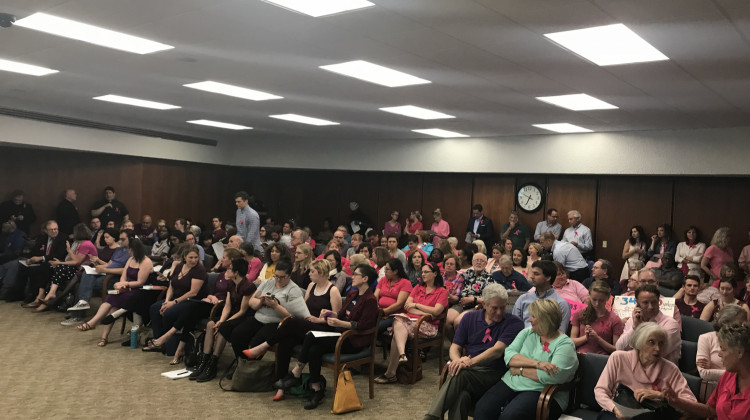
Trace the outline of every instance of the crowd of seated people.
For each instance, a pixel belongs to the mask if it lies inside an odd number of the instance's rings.
[[[545,385],[570,382],[579,366],[576,354],[594,353],[610,357],[594,392],[605,413],[602,418],[623,418],[612,401],[620,387],[629,387],[637,399],[665,401],[675,413],[718,415],[721,419],[738,410],[730,402],[735,394],[750,402],[750,375],[744,362],[750,349],[750,284],[738,276],[750,268],[750,246],[743,250],[736,266],[727,228],[717,228],[707,248],[694,225],[684,231],[684,241],[677,243],[668,224],[660,225],[649,243],[642,226],[633,226],[622,250],[623,269],[618,278],[611,261],[592,259],[592,235],[575,209],[568,213],[569,229],[557,224],[557,210],[551,208],[532,234],[513,211],[497,233],[480,205],[475,205],[465,233],[468,241],[461,249],[440,209],[435,209],[430,231],[424,229],[421,211],[411,211],[403,226],[396,210],[380,230],[354,231],[329,224],[314,240],[309,228],[259,219],[243,191],[234,196],[238,214],[235,225],[213,216],[207,229],[184,217],[171,223],[145,214],[137,225],[130,220],[127,207],[115,198],[114,188],[106,187],[103,199],[92,206],[90,224],[81,223],[75,205],[75,191],[67,189],[56,220],[47,221],[31,246],[25,244],[27,232],[20,229],[23,213],[8,215],[0,235],[0,296],[9,301],[24,300],[23,306],[39,312],[62,308],[69,314],[62,323],[86,332],[100,327],[99,347],[107,346],[115,319],[131,316],[135,329],[151,334],[142,351],[172,355],[171,364],[181,364],[192,333],[207,319],[202,351],[189,379],[204,382],[213,380],[227,342],[236,358],[260,358],[271,349],[276,350],[276,402],[300,382],[303,369],[309,366],[312,394],[302,403],[308,410],[317,407],[326,395],[321,373],[322,355],[333,351],[337,338],[313,336],[308,331],[376,330],[390,339],[390,357],[376,384],[394,384],[398,366],[409,362],[407,347],[412,338],[435,338],[443,321],[451,344],[446,379],[424,418],[466,418],[472,410],[475,418],[529,418]],[[699,336],[695,364],[702,379],[716,384],[716,391],[706,404],[697,401],[679,370],[684,316],[713,323],[714,331]],[[564,391],[552,397],[548,418],[556,418],[567,409],[568,399]],[[365,337],[356,337],[343,345],[343,352],[356,352],[368,345]],[[85,317],[96,291],[106,296],[93,317]],[[290,371],[293,346],[303,347]],[[415,330],[420,316],[436,318]],[[7,209],[18,208],[16,196]],[[209,255],[217,261],[207,266]]]

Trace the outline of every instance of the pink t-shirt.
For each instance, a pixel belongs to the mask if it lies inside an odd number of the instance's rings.
[[[249,281],[254,282],[258,277],[262,268],[263,264],[260,258],[255,257],[249,264],[247,276],[246,277]]]
[[[400,292],[405,291],[411,294],[412,288],[411,284],[408,279],[402,278],[393,284],[386,278],[384,277],[379,280],[376,290],[380,290],[379,295],[378,304],[380,308],[386,308],[396,303]]]
[[[614,335],[621,336],[623,332],[623,325],[621,320],[617,314],[613,312],[609,312],[608,316],[597,319],[592,326],[595,332],[606,341],[614,345],[613,338]],[[587,342],[577,348],[577,353],[586,353],[609,354],[596,340],[589,339]],[[579,337],[584,335],[585,325],[581,323],[581,319],[584,308],[578,310],[573,314],[571,324],[573,326],[579,327]]]
[[[708,265],[710,266],[710,270],[717,279],[712,286],[718,288],[721,267],[725,264],[733,261],[733,253],[730,247],[725,251],[714,245],[710,245],[704,254],[704,259],[708,259]]]
[[[421,304],[427,306],[434,307],[438,304],[442,305],[444,308],[448,306],[448,293],[445,287],[438,287],[429,293],[426,292],[426,287],[420,284],[414,287],[410,294],[410,296],[415,304]],[[414,319],[419,319],[422,315],[407,313],[407,316]],[[433,321],[433,325],[437,326],[439,325],[439,321]]]
[[[76,250],[77,254],[84,254],[87,256],[83,259],[82,264],[90,261],[89,255],[98,256],[98,252],[96,248],[92,242],[87,240],[80,243],[80,244]]]
[[[440,222],[434,223],[431,226],[431,230],[436,233],[447,238],[450,236],[450,227],[448,223],[444,220],[440,220]],[[444,238],[439,237],[436,235],[433,239],[433,245],[438,248],[439,241]]]
[[[398,221],[395,225],[391,225],[390,221],[389,221],[385,223],[384,228],[384,236],[387,236],[391,234],[395,234],[399,236],[400,236],[402,231],[401,225]]]
[[[407,228],[407,230],[409,233],[410,234],[415,234],[418,230],[422,230],[423,226],[422,222],[418,221],[417,221],[413,223]]]

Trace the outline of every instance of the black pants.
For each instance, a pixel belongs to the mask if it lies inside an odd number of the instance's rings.
[[[580,282],[582,282],[585,280],[590,277],[590,271],[588,267],[585,267],[578,269],[570,273],[568,277],[571,279],[576,280]]]
[[[310,322],[300,318],[292,317],[283,323],[266,341],[271,346],[278,344],[276,352],[277,379],[283,378],[287,373],[293,350],[295,346],[303,343],[305,335],[308,331],[326,331],[331,329],[327,324],[319,324]]]
[[[33,266],[28,268],[28,281],[30,285],[30,294],[36,297],[39,289],[46,289],[50,283],[53,272],[52,267],[46,262],[45,262],[38,266]],[[22,279],[20,270],[18,279]]]
[[[181,341],[188,342],[190,338],[190,332],[196,329],[197,323],[201,320],[209,317],[213,306],[212,304],[205,302],[197,302],[187,301],[191,305],[179,315],[173,324],[173,326],[176,330],[181,331],[178,336]]]
[[[515,391],[501,380],[487,391],[477,403],[474,410],[474,420],[515,420],[534,420],[536,417],[536,410],[540,392],[538,391]],[[563,411],[555,400],[551,400],[548,420],[557,420]]]
[[[310,383],[321,383],[321,378],[322,358],[324,354],[333,353],[335,349],[339,336],[329,337],[314,337],[311,333],[307,333],[304,338],[302,350],[299,359],[300,363],[309,363]],[[351,345],[350,341],[346,340],[343,344],[341,349],[342,353],[358,353],[362,348],[357,348]]]
[[[225,339],[231,343],[234,353],[237,358],[245,358],[242,351],[260,344],[267,340],[275,331],[278,327],[278,323],[272,323],[264,324],[256,320],[254,315],[244,316],[244,317],[222,323],[219,328],[219,332]]]

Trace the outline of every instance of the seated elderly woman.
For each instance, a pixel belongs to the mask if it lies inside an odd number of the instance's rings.
[[[442,275],[444,282],[444,284],[448,292],[449,303],[450,307],[457,311],[461,309],[459,302],[464,280],[463,273],[458,273],[458,256],[451,254],[445,256],[443,263],[443,270]]]
[[[666,390],[671,390],[683,400],[690,401],[696,401],[695,397],[677,366],[668,360],[664,356],[670,345],[670,339],[666,330],[654,322],[643,322],[636,329],[630,338],[630,351],[616,351],[610,356],[603,372],[598,381],[594,391],[597,402],[605,410],[598,419],[620,419],[624,417],[615,406],[615,399],[619,387],[623,386],[629,388],[633,392],[634,398],[640,402],[645,400],[658,401],[664,400]]]
[[[587,306],[578,310],[572,315],[570,336],[576,346],[579,353],[587,353],[610,354],[614,351],[617,341],[623,332],[623,323],[617,314],[606,307],[608,301],[610,297],[611,290],[608,284],[602,281],[594,281],[589,290],[590,294],[586,301]]]
[[[284,390],[282,384],[284,378],[289,379],[288,369],[292,354],[293,347],[302,343],[306,333],[310,331],[334,331],[333,327],[328,326],[325,315],[329,310],[337,314],[341,309],[342,301],[340,292],[328,279],[329,264],[323,260],[315,260],[310,267],[310,274],[311,282],[305,293],[305,302],[311,315],[305,318],[292,317],[287,319],[267,340],[260,344],[243,352],[248,358],[254,359],[263,355],[274,346],[278,344],[275,358],[277,369],[276,375],[277,383],[277,392],[272,401],[279,401],[284,399]]]
[[[578,360],[573,341],[558,330],[562,321],[563,313],[557,302],[551,299],[535,300],[529,307],[531,327],[521,331],[509,347],[505,349],[504,359],[509,369],[498,383],[488,390],[475,406],[474,420],[519,419],[535,420],[537,403],[541,392],[547,384],[560,384],[570,382],[574,377],[578,367]],[[567,392],[558,392],[550,402],[549,420],[557,420],[567,407],[568,397]]]
[[[82,222],[74,226],[73,231],[74,241],[72,245],[66,241],[67,251],[68,254],[63,262],[55,258],[49,262],[52,269],[51,281],[49,287],[49,291],[44,297],[44,288],[40,288],[37,299],[42,297],[40,305],[36,308],[36,312],[46,311],[49,304],[56,301],[58,288],[62,288],[64,291],[66,285],[75,277],[80,266],[96,258],[98,254],[97,248],[90,240],[92,234],[87,225]]]
[[[491,274],[492,280],[496,283],[503,285],[508,290],[528,291],[532,286],[527,280],[526,276],[515,270],[514,271],[512,256],[504,255],[499,258],[500,269],[495,271]]]
[[[172,327],[180,315],[192,306],[188,300],[194,298],[201,299],[206,296],[203,289],[207,276],[206,270],[199,260],[199,249],[192,244],[188,249],[183,262],[175,267],[169,277],[170,284],[163,300],[159,300],[152,304],[149,310],[151,322],[150,324],[153,331],[154,337],[161,337]],[[160,343],[155,339],[151,339],[142,350],[154,352],[165,352],[171,356],[175,354],[178,343],[176,339]]]
[[[420,327],[419,331],[415,331],[416,323],[422,316],[429,315],[437,318],[448,306],[448,293],[443,284],[442,276],[436,264],[429,262],[421,268],[422,283],[415,286],[412,290],[404,306],[406,313],[394,315],[392,331],[392,337],[389,364],[385,373],[374,380],[375,382],[384,384],[397,382],[396,373],[397,366],[408,361],[405,351],[407,339],[417,334],[421,337],[429,338],[434,337],[438,334],[439,321],[423,322]]]
[[[726,325],[734,323],[741,324],[746,322],[747,315],[744,309],[738,305],[730,304],[720,310],[713,323],[715,331],[700,335],[698,339],[696,362],[700,376],[703,380],[717,382],[725,370],[720,354],[721,350],[717,332]]]
[[[177,364],[182,360],[184,348],[189,338],[189,334],[201,319],[209,318],[214,305],[225,301],[232,280],[232,276],[236,274],[237,270],[227,273],[234,259],[242,259],[243,254],[240,250],[232,248],[225,249],[220,262],[223,271],[218,276],[207,296],[201,300],[193,299],[188,299],[187,303],[188,307],[180,313],[170,329],[160,336],[156,336],[152,342],[156,349],[162,348],[173,336],[178,335],[180,341],[171,364],[173,365]],[[243,274],[247,275],[247,269],[245,269]],[[251,292],[255,291],[254,285]]]
[[[263,266],[255,282],[257,284],[265,280],[274,277],[276,265],[281,259],[291,263],[292,259],[291,252],[288,246],[280,242],[274,242],[266,249],[265,254],[268,257],[266,262]]]
[[[121,275],[120,281],[114,284],[114,289],[119,293],[108,295],[107,299],[102,303],[94,317],[88,321],[76,327],[80,331],[88,331],[94,329],[106,316],[111,314],[124,305],[135,295],[135,291],[145,284],[149,275],[153,270],[153,263],[145,256],[146,252],[142,242],[138,239],[133,239],[129,241],[130,257],[125,265],[125,269]],[[101,347],[108,345],[108,336],[113,324],[105,325],[102,331],[102,335],[97,345]]]
[[[378,307],[377,300],[372,291],[372,287],[377,281],[377,271],[369,265],[362,265],[355,268],[352,278],[354,288],[349,292],[345,301],[338,313],[331,311],[323,311],[321,315],[330,327],[334,327],[339,332],[350,330],[364,331],[376,326],[378,317]],[[279,385],[285,390],[301,384],[301,375],[305,365],[309,364],[310,377],[309,382],[313,391],[311,398],[303,403],[305,409],[314,409],[319,405],[325,396],[325,390],[322,386],[320,373],[323,355],[334,352],[339,336],[327,337],[316,337],[311,334],[305,334],[302,348],[297,363],[288,376],[280,381]],[[341,349],[341,353],[356,353],[370,345],[371,338],[365,335],[356,335],[343,342]]]
[[[697,403],[694,399],[681,399],[679,394],[669,389],[664,392],[664,396],[669,404],[695,418],[715,418],[719,420],[731,420],[747,418],[750,407],[750,357],[750,326],[746,324],[730,324],[723,327],[718,333],[718,340],[723,351],[721,352],[722,364],[726,367],[726,371],[721,377],[714,391],[706,404]]]
[[[464,280],[459,302],[460,306],[449,309],[447,316],[447,325],[454,330],[460,322],[461,314],[465,311],[474,308],[478,303],[482,303],[482,289],[489,283],[493,282],[490,273],[485,271],[487,261],[487,257],[481,253],[477,253],[472,256],[472,267],[463,272]]]
[[[310,315],[304,300],[304,292],[290,279],[291,265],[287,260],[280,260],[276,265],[276,271],[274,277],[266,280],[258,286],[257,290],[248,302],[249,308],[255,311],[254,315],[236,319],[232,322],[226,322],[220,325],[218,329],[220,334],[231,343],[236,357],[245,357],[242,352],[250,347],[255,347],[268,339],[276,330],[280,321],[284,318],[291,315],[304,319]]]

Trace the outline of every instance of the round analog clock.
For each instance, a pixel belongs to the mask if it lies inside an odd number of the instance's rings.
[[[527,183],[520,186],[516,196],[516,205],[522,210],[529,213],[533,213],[541,209],[544,203],[544,194],[542,189],[539,185],[531,183]]]

